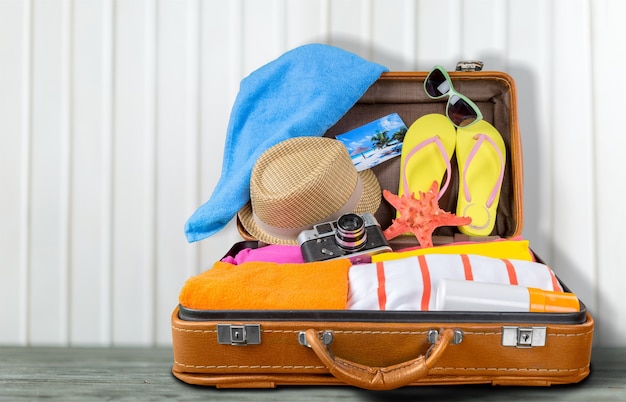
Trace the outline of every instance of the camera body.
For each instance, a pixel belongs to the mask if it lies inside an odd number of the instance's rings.
[[[302,231],[297,238],[305,262],[329,260],[339,258],[349,258],[353,264],[371,262],[371,256],[379,253],[392,251],[377,220],[370,213],[358,214],[351,213],[340,216],[338,220],[314,225],[313,229]]]

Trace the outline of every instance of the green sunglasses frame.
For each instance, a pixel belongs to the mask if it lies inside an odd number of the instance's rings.
[[[432,99],[441,99],[448,96],[448,100],[446,106],[446,115],[451,122],[457,127],[468,127],[482,120],[483,116],[477,105],[469,98],[456,90],[448,73],[441,65],[435,65],[427,75],[424,81],[424,90],[427,96]],[[476,114],[476,119],[467,125],[459,126],[450,118],[448,111],[451,105],[451,100],[454,95],[468,104]],[[427,83],[431,75],[435,71],[441,72],[449,86],[448,92],[439,96],[434,97],[430,95],[427,89]]]

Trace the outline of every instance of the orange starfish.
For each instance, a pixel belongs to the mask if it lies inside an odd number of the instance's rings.
[[[409,194],[411,195],[404,194],[400,197],[387,190],[383,190],[383,196],[399,213],[399,217],[392,220],[392,225],[387,228],[383,233],[386,239],[390,240],[406,232],[412,232],[419,242],[422,247],[433,247],[432,234],[436,228],[443,226],[457,226],[466,225],[471,222],[471,217],[460,217],[441,209],[438,204],[439,184],[435,180],[427,192],[419,192],[419,199],[416,199],[414,193]]]

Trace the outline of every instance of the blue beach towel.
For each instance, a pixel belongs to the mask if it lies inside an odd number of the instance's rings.
[[[185,224],[185,233],[189,243],[207,238],[222,229],[250,199],[249,188],[252,168],[260,155],[270,147],[286,139],[301,136],[321,136],[346,113],[387,68],[381,65],[367,61],[356,55],[336,47],[320,44],[309,44],[294,49],[258,69],[242,80],[230,117],[226,137],[221,176],[209,200],[198,208]]]

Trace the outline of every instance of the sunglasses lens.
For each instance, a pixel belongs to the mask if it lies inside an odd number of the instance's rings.
[[[427,77],[424,87],[428,95],[434,98],[440,97],[444,95],[449,92],[450,86],[445,76],[442,71],[438,69],[433,69]]]
[[[475,122],[478,118],[478,114],[474,107],[468,103],[463,99],[455,95],[452,95],[448,103],[447,113],[449,118],[456,126],[460,127],[464,127],[469,125]]]

